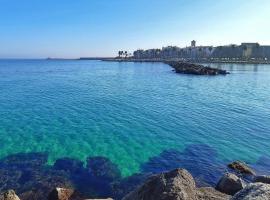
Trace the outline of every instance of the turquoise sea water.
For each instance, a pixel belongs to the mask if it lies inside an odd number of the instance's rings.
[[[229,70],[232,74],[225,76],[199,76],[175,74],[168,65],[157,63],[125,63],[94,61],[27,60],[0,60],[0,158],[8,155],[21,152],[47,152],[51,164],[58,158],[69,157],[85,161],[88,156],[103,156],[108,158],[119,167],[123,176],[131,175],[142,170],[142,166],[154,158],[161,158],[165,163],[170,161],[170,154],[163,153],[173,150],[179,152],[184,152],[193,145],[205,145],[216,152],[216,159],[225,163],[231,160],[240,159],[252,164],[257,162],[262,156],[270,156],[270,65],[240,65],[230,64],[224,65],[211,64]],[[189,161],[195,164],[198,158],[196,152],[190,154]],[[206,153],[202,159],[211,161],[211,155]]]

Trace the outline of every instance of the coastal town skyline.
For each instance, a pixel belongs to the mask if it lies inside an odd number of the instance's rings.
[[[233,1],[218,1],[210,0],[202,1],[198,0],[192,2],[172,0],[168,3],[160,0],[152,1],[125,1],[121,0],[113,2],[107,0],[97,1],[66,1],[60,0],[56,2],[51,0],[44,2],[11,0],[13,1],[0,0],[0,20],[1,42],[0,58],[40,58],[53,57],[70,58],[103,56],[114,57],[120,48],[132,52],[140,48],[142,49],[159,48],[169,46],[175,46],[184,47],[189,46],[189,41],[196,39],[199,46],[215,46],[235,44],[239,45],[243,42],[257,42],[262,45],[270,45],[270,29],[267,25],[270,15],[268,11],[270,7],[270,2],[266,0],[258,1],[253,0],[248,2],[243,0]]]
[[[243,62],[269,62],[270,58],[270,45],[262,45],[258,43],[254,42],[242,42],[239,46],[238,44],[234,44],[215,46],[204,45],[204,46],[200,45],[196,45],[196,41],[192,40],[189,46],[184,47],[170,46],[154,49],[139,49],[133,52],[132,58],[137,59],[169,59],[180,60],[207,61]],[[128,57],[129,53],[126,51],[119,51],[119,57]]]

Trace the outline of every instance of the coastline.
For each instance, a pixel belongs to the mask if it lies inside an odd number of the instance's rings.
[[[224,60],[210,60],[212,59],[206,60],[193,60],[173,59],[144,59],[126,58],[122,58],[102,57],[82,57],[80,58],[75,58],[71,59],[63,58],[46,58],[43,60],[66,60],[83,61],[92,60],[108,62],[139,62],[137,63],[143,62],[158,63],[162,63],[170,61],[184,61],[193,63],[206,64],[210,63],[231,64],[257,64],[270,65],[270,61],[249,61],[241,60],[243,61]],[[40,59],[35,59],[38,60]]]
[[[184,61],[194,63],[202,63],[200,64],[207,63],[215,63],[232,64],[264,64],[269,65],[270,63],[270,61],[242,61],[218,60],[191,60],[173,59],[143,59],[125,58],[106,58],[104,59],[95,59],[107,62],[157,62],[162,63],[170,61]],[[90,60],[96,60],[94,59],[89,59]],[[83,60],[87,60],[87,59],[83,59]]]

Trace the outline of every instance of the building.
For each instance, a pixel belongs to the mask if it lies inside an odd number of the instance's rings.
[[[191,47],[196,47],[196,42],[197,41],[193,40],[191,42]]]
[[[180,48],[176,46],[172,46],[164,47],[160,49],[138,50],[133,53],[135,59],[142,59],[140,58],[149,59],[172,59],[200,61],[203,60],[220,60],[245,61],[254,60],[263,61],[270,60],[270,46],[264,46],[257,43],[243,43],[240,45],[233,44],[231,45],[219,46],[215,47],[211,46],[196,46],[196,42],[197,41],[193,40],[190,47]]]

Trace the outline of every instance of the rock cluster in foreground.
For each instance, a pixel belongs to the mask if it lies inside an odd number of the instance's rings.
[[[154,176],[149,179],[141,186],[134,191],[127,195],[123,200],[166,200],[164,199],[173,200],[187,200],[212,199],[223,200],[230,199],[230,196],[219,192],[212,188],[196,188],[195,182],[193,178],[189,172],[184,169],[177,169],[172,171],[164,173]]]
[[[230,73],[225,70],[217,69],[218,68],[204,67],[206,66],[191,63],[174,61],[166,61],[165,63],[169,65],[174,69],[176,73],[188,74],[201,75],[218,75],[220,74],[225,75]]]
[[[198,188],[191,174],[186,169],[177,169],[155,175],[149,178],[141,185],[125,196],[122,200],[270,200],[270,185],[269,176],[256,176],[254,171],[242,162],[237,161],[227,165],[235,172],[242,177],[247,174],[251,176],[253,181],[249,184],[235,174],[231,173],[227,173],[223,175],[215,188],[211,187],[204,187]],[[56,188],[49,193],[46,199],[51,200],[87,200],[80,195],[76,190],[65,188]],[[12,189],[0,194],[0,200],[21,200]],[[100,170],[99,173],[103,173]],[[108,200],[113,200],[109,198]]]

